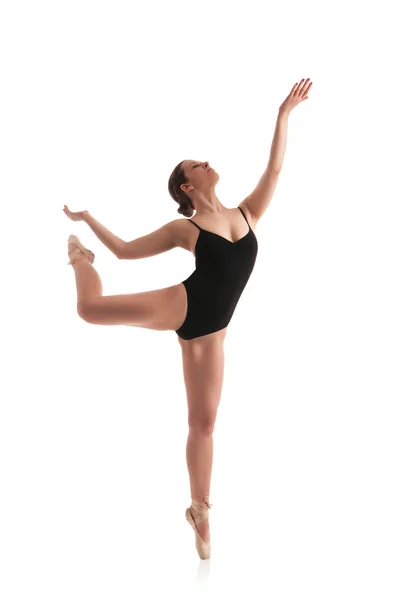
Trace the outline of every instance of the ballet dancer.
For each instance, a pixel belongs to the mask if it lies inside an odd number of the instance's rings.
[[[224,369],[224,341],[228,325],[254,267],[258,249],[257,239],[255,233],[257,224],[267,208],[276,188],[285,153],[289,113],[307,97],[313,83],[308,79],[296,83],[279,109],[268,164],[255,189],[235,208],[226,208],[218,198],[214,190],[220,175],[206,162],[185,159],[175,167],[169,179],[168,188],[170,195],[178,204],[178,213],[187,218],[173,220],[153,232],[129,242],[124,241],[109,231],[87,211],[71,212],[66,204],[63,210],[70,219],[87,223],[103,244],[120,259],[139,259],[153,256],[180,246],[195,256],[195,269],[185,281],[169,287],[140,293],[103,296],[101,279],[93,264],[95,255],[82,244],[77,236],[71,234],[68,240],[69,263],[74,269],[77,291],[77,314],[88,323],[104,325],[127,325],[157,330],[174,330],[180,344],[188,410],[188,422],[189,430],[186,448],[186,457],[190,480],[191,506],[186,509],[185,516],[195,532],[195,545],[200,559],[209,559],[211,548],[208,515],[213,453],[213,433],[222,389]]]

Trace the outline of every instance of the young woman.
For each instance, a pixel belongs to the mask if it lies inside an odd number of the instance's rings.
[[[74,221],[84,220],[104,244],[120,259],[138,259],[153,256],[179,246],[192,252],[196,260],[196,269],[185,281],[170,287],[141,293],[103,296],[101,279],[93,266],[94,254],[82,245],[75,235],[69,237],[68,254],[75,273],[77,290],[77,311],[80,317],[89,323],[104,325],[128,325],[158,330],[175,330],[181,347],[184,379],[186,388],[189,432],[186,450],[192,502],[185,514],[195,533],[195,544],[201,559],[210,558],[210,539],[208,517],[211,473],[213,457],[213,432],[222,389],[224,368],[224,341],[228,324],[254,267],[258,246],[255,230],[275,191],[285,152],[289,114],[293,108],[308,97],[313,82],[302,80],[294,85],[289,95],[280,107],[268,164],[254,191],[235,208],[226,208],[214,193],[220,175],[206,162],[185,160],[177,165],[170,176],[168,188],[171,196],[179,205],[178,213],[190,218],[195,210],[194,219],[175,219],[154,232],[127,243],[110,232],[86,211],[72,213],[65,204],[64,213]]]

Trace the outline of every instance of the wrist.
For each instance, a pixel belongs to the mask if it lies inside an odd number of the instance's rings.
[[[287,119],[290,113],[290,110],[283,108],[280,107],[278,112],[278,116],[283,118]]]

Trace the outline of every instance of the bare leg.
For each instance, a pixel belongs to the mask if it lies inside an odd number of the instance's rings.
[[[103,292],[102,282],[100,277],[94,266],[86,260],[81,259],[77,261],[72,265],[75,273],[77,292],[77,306],[82,306],[87,301],[96,296],[102,296]]]
[[[210,431],[205,432],[196,428],[190,427],[187,443],[186,452],[187,465],[189,473],[190,480],[191,498],[203,503],[204,497],[209,497],[210,493],[210,484],[212,471],[213,457],[213,435]],[[206,542],[209,538],[209,521],[207,519],[197,525],[198,532]],[[192,513],[194,514],[193,508]]]
[[[95,296],[102,296],[103,292],[102,282],[98,273],[92,264],[86,259],[82,258],[75,261],[72,265],[75,273],[77,292],[77,306],[81,306],[83,302],[90,299]],[[73,243],[68,243],[69,252],[78,247]]]
[[[180,284],[161,289],[138,293],[103,296],[103,288],[101,279],[95,268],[86,257],[82,256],[72,263],[75,275],[77,291],[77,311],[80,317],[89,323],[101,325],[124,325],[148,328],[155,330],[178,330],[185,318],[187,303],[184,285]],[[77,246],[72,241],[69,245],[69,256]]]
[[[189,432],[186,450],[186,457],[190,480],[191,498],[201,504],[203,503],[205,498],[210,498],[210,485],[213,461],[213,434],[222,387],[224,370],[224,350],[223,345],[226,328],[213,334],[190,340],[181,340],[183,364],[188,406],[188,420]],[[198,532],[206,542],[209,538],[209,520],[207,519],[197,525]]]
[[[212,471],[213,457],[213,434],[203,432],[190,428],[187,442],[186,453],[188,470],[190,475],[190,481],[191,497],[202,502],[203,498],[210,495],[210,484]]]

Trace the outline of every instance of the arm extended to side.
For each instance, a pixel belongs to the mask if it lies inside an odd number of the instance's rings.
[[[157,230],[128,242],[123,240],[112,233],[94,218],[88,211],[84,211],[84,220],[104,245],[119,259],[138,259],[150,257],[170,250],[178,246],[178,237],[181,231],[180,226],[181,219],[174,220],[164,225]]]

